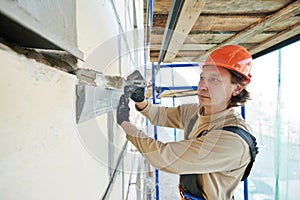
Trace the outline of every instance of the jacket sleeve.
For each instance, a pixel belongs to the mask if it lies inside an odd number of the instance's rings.
[[[249,149],[246,143],[234,134],[222,130],[212,131],[204,137],[188,140],[184,140],[177,142],[172,142],[164,143],[160,141],[157,141],[147,136],[140,130],[133,126],[127,131],[127,138],[152,165],[158,169],[169,173],[180,174],[222,172],[237,169],[248,164],[250,160]]]
[[[166,127],[183,129],[182,116],[182,108],[181,106],[175,107],[167,107],[154,105],[150,103],[148,103],[148,105],[144,109],[140,111],[145,117],[149,119],[149,120],[153,125],[162,126]]]

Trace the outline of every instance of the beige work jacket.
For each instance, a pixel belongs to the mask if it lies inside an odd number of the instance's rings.
[[[188,139],[176,142],[170,142],[164,143],[147,136],[144,132],[134,127],[127,131],[126,137],[153,166],[162,171],[175,174],[198,174],[197,179],[198,188],[201,189],[205,199],[214,200],[229,200],[233,195],[234,190],[238,185],[251,158],[248,144],[240,137],[234,133],[222,130],[216,130],[225,126],[237,126],[242,128],[249,132],[251,131],[241,116],[232,108],[210,116],[203,116],[199,114],[203,108],[198,104],[185,104],[178,107],[165,107],[149,104],[141,112],[153,125],[183,129],[186,136],[188,134]],[[187,128],[190,121],[195,114],[199,115],[191,132],[187,133]],[[198,138],[197,137],[203,130],[210,130],[207,134]]]

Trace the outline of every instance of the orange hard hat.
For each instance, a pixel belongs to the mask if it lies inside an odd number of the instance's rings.
[[[208,57],[205,62],[203,66],[212,65],[225,68],[230,70],[233,74],[238,75],[236,74],[237,72],[239,76],[240,74],[244,80],[244,81],[247,85],[251,80],[251,76],[250,72],[252,65],[252,59],[251,55],[247,50],[247,49],[241,46],[235,45],[227,45],[219,48],[213,51]]]

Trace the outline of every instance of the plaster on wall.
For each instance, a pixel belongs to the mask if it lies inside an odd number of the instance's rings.
[[[36,61],[6,50],[0,50],[0,85],[2,94],[0,100],[0,125],[1,129],[0,134],[0,199],[12,200],[25,199],[58,199],[70,199],[74,200],[89,199],[98,199],[101,194],[101,188],[104,188],[107,183],[107,169],[93,158],[84,148],[80,140],[75,119],[75,91],[76,77],[72,75],[47,66]]]

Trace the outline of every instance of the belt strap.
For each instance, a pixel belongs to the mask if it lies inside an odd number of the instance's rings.
[[[184,191],[180,185],[178,186],[181,199],[182,200],[205,200],[205,199],[200,197],[196,197]]]

